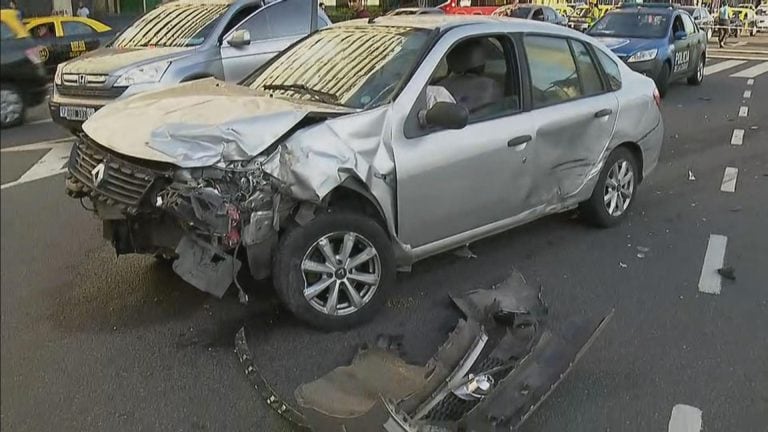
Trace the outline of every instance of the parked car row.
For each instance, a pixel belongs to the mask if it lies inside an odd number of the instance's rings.
[[[550,214],[580,207],[584,216],[597,226],[614,226],[627,216],[641,183],[656,166],[664,136],[657,88],[652,80],[636,73],[609,49],[585,34],[532,20],[416,14],[357,20],[326,27],[323,16],[306,0],[280,0],[266,5],[254,0],[221,4],[183,0],[162,5],[159,13],[146,15],[107,47],[61,65],[58,71],[50,110],[57,120],[78,131],[65,184],[69,196],[89,201],[118,254],[143,253],[170,261],[175,272],[196,288],[221,297],[237,280],[238,269],[245,266],[256,279],[270,278],[281,300],[299,319],[321,329],[344,329],[372,318],[394,284],[396,269],[407,269],[417,261]],[[197,16],[181,33],[173,16]]]

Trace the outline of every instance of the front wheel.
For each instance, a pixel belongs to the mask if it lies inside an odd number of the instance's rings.
[[[3,83],[0,86],[0,127],[5,128],[19,125],[23,122],[26,109],[23,96],[16,85]]]
[[[704,75],[705,61],[705,57],[701,56],[697,62],[694,73],[688,77],[687,81],[689,85],[700,85],[703,81]]]
[[[668,89],[669,85],[671,71],[669,63],[664,63],[661,70],[654,80],[656,84],[660,97],[664,97]]]
[[[599,227],[609,227],[618,224],[625,216],[634,200],[637,188],[637,182],[639,178],[638,162],[633,154],[626,147],[619,147],[610,154],[599,176],[597,183],[590,199],[582,203],[580,208],[587,221]]]
[[[282,238],[273,265],[273,282],[278,295],[289,310],[299,319],[317,328],[331,331],[349,328],[370,320],[384,303],[387,292],[394,283],[395,275],[394,253],[391,242],[384,229],[373,219],[359,214],[346,212],[329,212],[321,214],[305,225],[292,227]]]

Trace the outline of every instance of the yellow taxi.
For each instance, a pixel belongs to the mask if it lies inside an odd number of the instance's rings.
[[[0,12],[0,21],[2,24],[2,39],[11,38],[21,38],[29,36],[29,34],[25,26],[18,18],[18,11],[11,9],[2,9]]]
[[[78,56],[85,52],[93,50],[110,41],[115,35],[110,27],[94,19],[72,16],[50,16],[25,19],[24,23],[27,29],[31,34],[43,47],[40,54],[48,71],[53,73],[59,63]]]

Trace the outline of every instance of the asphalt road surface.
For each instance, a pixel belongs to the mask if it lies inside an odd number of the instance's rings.
[[[64,194],[62,168],[69,146],[65,132],[45,120],[44,107],[32,113],[33,124],[2,132],[2,261],[1,428],[6,431],[287,431],[291,429],[264,405],[245,378],[233,350],[234,333],[245,324],[256,361],[280,395],[291,401],[294,387],[351,360],[359,346],[381,334],[402,334],[407,361],[421,363],[428,359],[459,318],[446,293],[490,286],[517,268],[533,284],[541,286],[556,323],[572,315],[599,315],[616,308],[614,319],[590,351],[523,428],[525,432],[661,431],[678,432],[677,422],[701,419],[705,431],[765,432],[768,424],[768,69],[768,61],[716,59],[710,62],[703,86],[673,85],[662,105],[667,135],[659,167],[641,186],[634,208],[625,223],[608,231],[589,228],[570,213],[551,217],[470,246],[476,259],[445,254],[416,265],[411,273],[402,275],[384,311],[372,323],[352,332],[325,334],[306,329],[278,307],[268,285],[250,287],[254,300],[249,307],[240,306],[235,295],[216,300],[184,284],[167,268],[143,256],[118,257],[101,237],[100,223]],[[715,277],[719,258],[736,271],[734,281]]]

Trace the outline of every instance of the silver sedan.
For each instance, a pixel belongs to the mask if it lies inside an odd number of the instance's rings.
[[[371,318],[394,283],[396,269],[406,270],[417,261],[543,217],[579,207],[587,220],[604,228],[621,222],[634,202],[640,183],[656,167],[664,135],[655,83],[634,72],[591,37],[556,25],[504,18],[423,16],[354,21],[324,29],[302,40],[236,86],[209,78],[142,95],[106,106],[84,124],[84,135],[73,151],[66,188],[72,197],[89,198],[119,253],[148,253],[172,260],[174,270],[193,286],[219,296],[231,286],[243,261],[255,278],[271,277],[278,294],[295,316],[325,330],[353,326]]]

